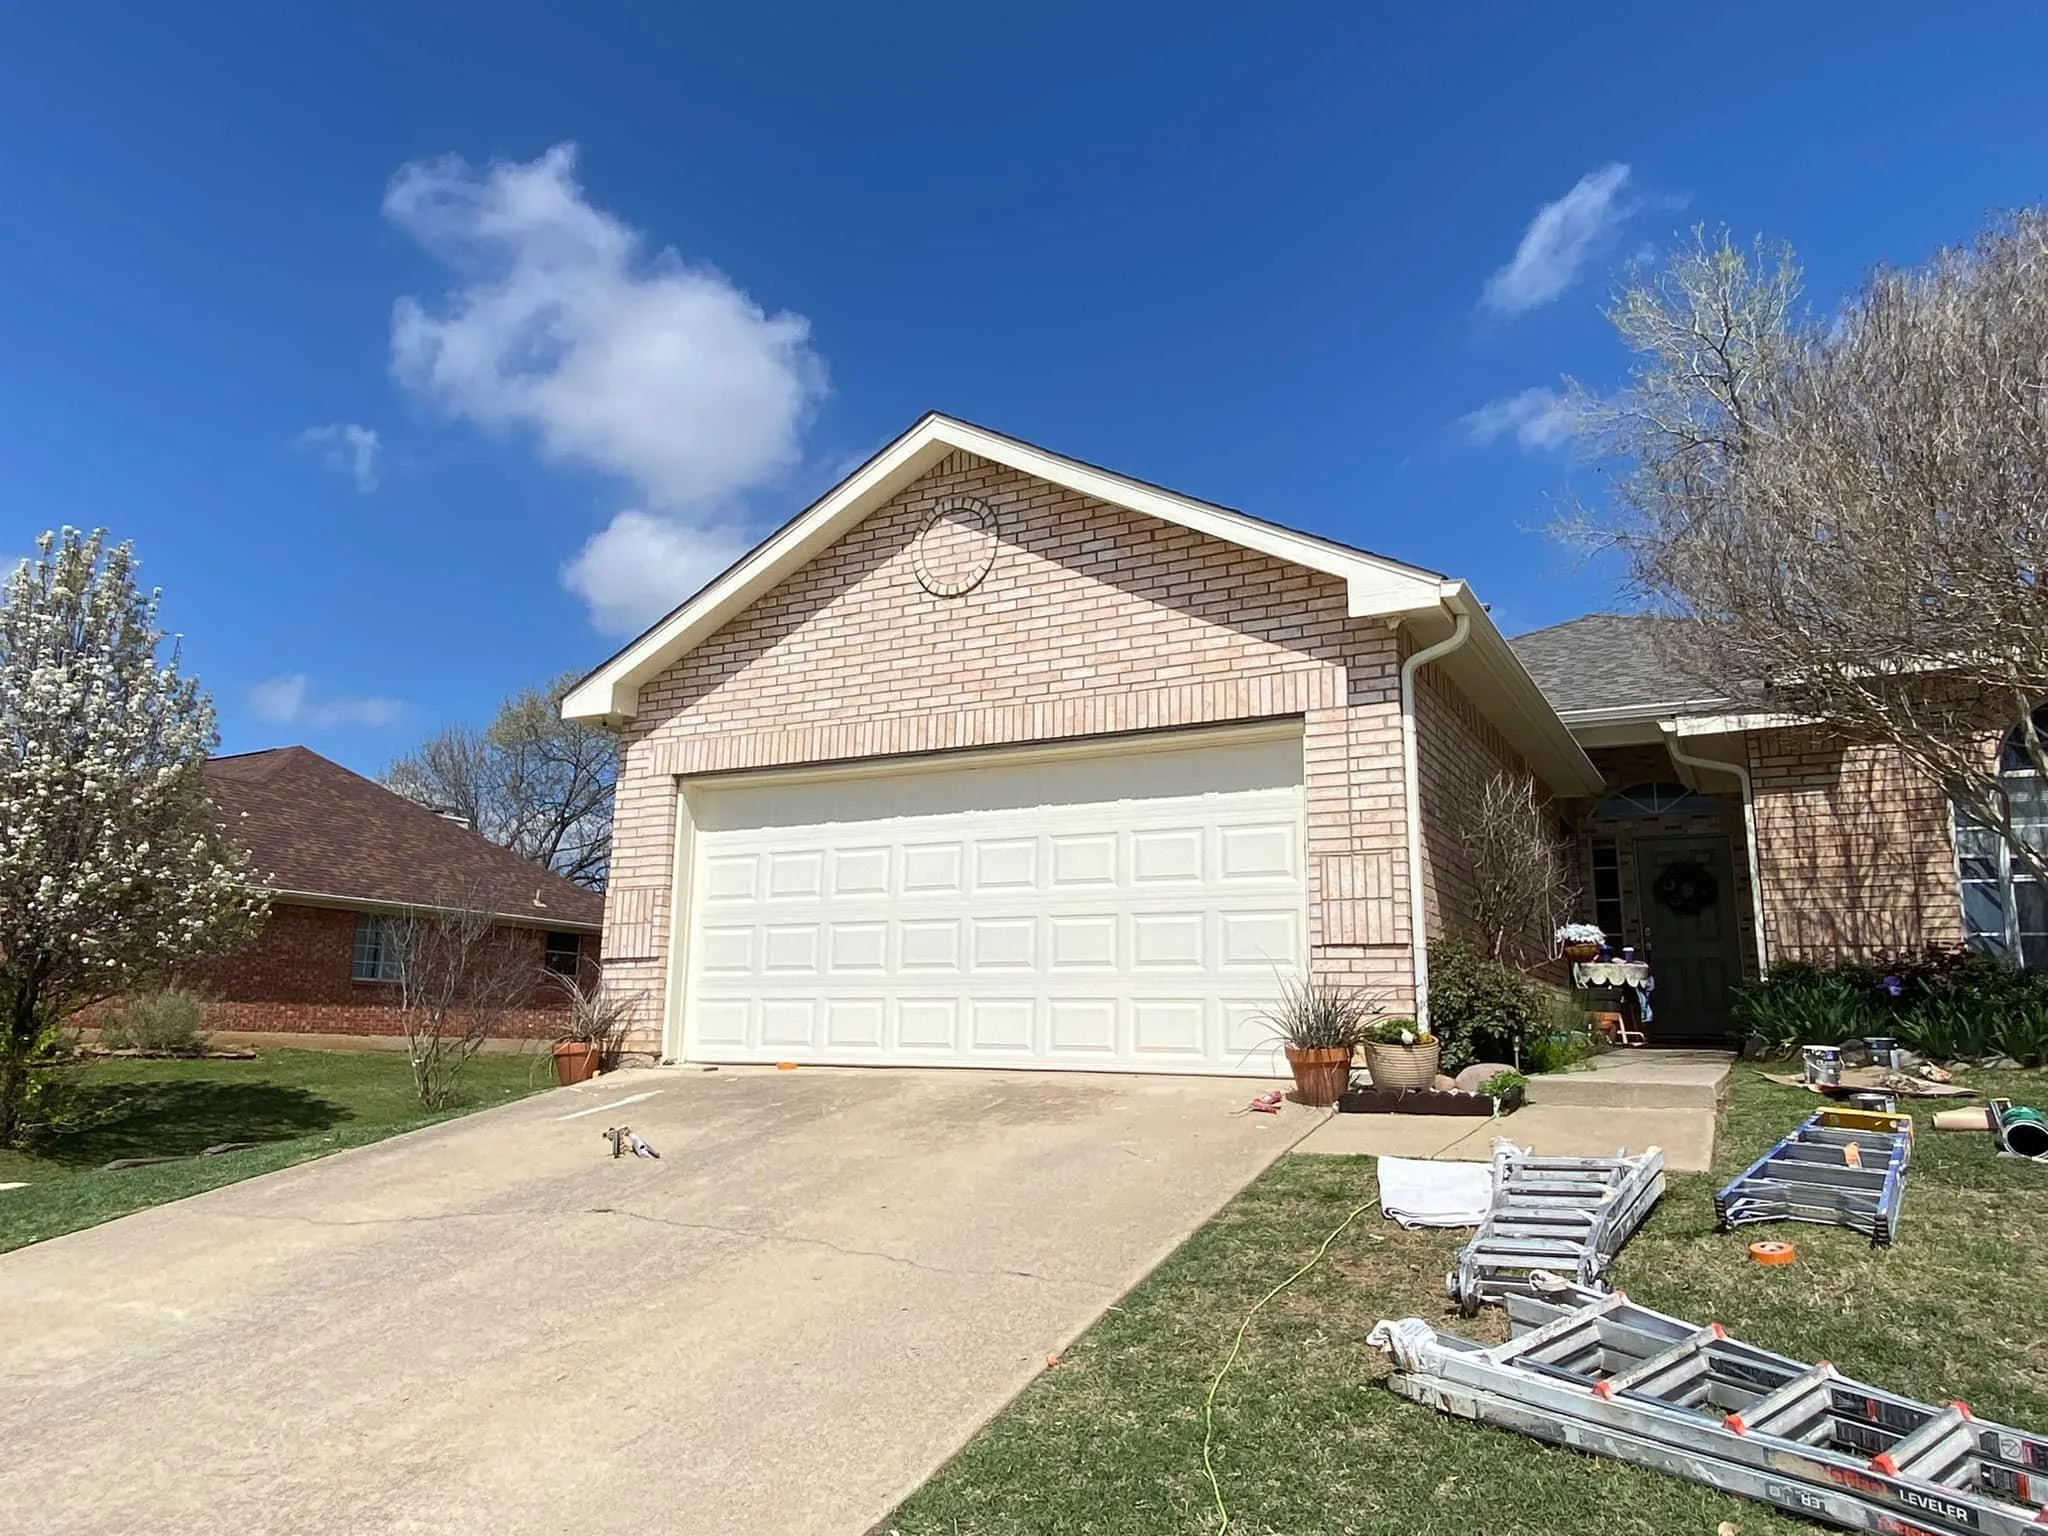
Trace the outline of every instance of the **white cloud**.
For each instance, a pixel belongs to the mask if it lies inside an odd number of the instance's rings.
[[[1490,402],[1460,419],[1468,440],[1483,447],[1510,435],[1522,449],[1534,451],[1561,447],[1573,437],[1579,418],[1569,398],[1549,388],[1535,387]]]
[[[318,453],[324,468],[352,477],[358,491],[368,493],[378,485],[381,448],[379,434],[373,429],[349,422],[334,422],[305,430],[295,440],[295,446]]]
[[[752,541],[735,527],[701,527],[638,510],[622,511],[563,568],[564,584],[588,604],[594,626],[607,634],[630,635],[643,629],[742,555]]]
[[[1578,280],[1592,256],[1614,235],[1636,207],[1620,200],[1631,175],[1629,165],[1614,162],[1586,174],[1562,197],[1541,207],[1529,224],[1511,260],[1489,277],[1481,296],[1482,307],[1512,318],[1556,299]]]
[[[306,673],[280,675],[255,685],[248,694],[249,707],[258,718],[276,725],[299,725],[320,729],[342,726],[383,726],[395,722],[404,713],[404,705],[398,700],[374,696],[314,698]]]
[[[632,484],[641,504],[592,539],[563,573],[603,627],[617,629],[626,613],[665,610],[736,536],[737,499],[798,462],[801,435],[827,385],[802,315],[767,312],[720,272],[664,248],[649,255],[639,232],[589,202],[576,176],[576,146],[561,143],[533,161],[474,167],[455,157],[404,165],[383,200],[384,215],[450,268],[454,284],[437,302],[401,297],[393,310],[392,367],[401,383],[452,414],[493,430],[528,430],[549,461],[588,465]],[[653,558],[646,570],[625,567],[628,550]]]

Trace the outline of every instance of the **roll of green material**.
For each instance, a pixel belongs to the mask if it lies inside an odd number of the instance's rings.
[[[2048,1155],[2048,1116],[2041,1111],[2027,1106],[2011,1105],[1998,1110],[1999,1139],[2004,1149],[2022,1157],[2034,1158]]]

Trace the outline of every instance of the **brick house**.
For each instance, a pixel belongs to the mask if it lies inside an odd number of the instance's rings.
[[[1729,988],[1772,963],[1967,942],[2048,961],[2048,902],[1968,828],[1962,882],[1947,802],[1894,758],[1783,717],[1738,714],[1664,662],[1645,619],[1598,615],[1505,641],[1467,586],[1451,577],[1291,531],[937,415],[927,417],[578,685],[564,713],[617,726],[624,742],[605,936],[606,971],[644,999],[636,1046],[683,1059],[996,1065],[1225,1073],[1273,1066],[1260,1016],[1283,970],[1372,987],[1392,1010],[1412,1011],[1430,936],[1466,922],[1472,881],[1456,833],[1458,811],[1497,770],[1533,776],[1578,850],[1587,918],[1650,957],[1656,973],[1656,1040],[1720,1039],[1729,1030]]]
[[[952,419],[929,415],[571,691],[564,713],[618,727],[623,743],[604,941],[606,974],[643,998],[636,1047],[695,1060],[910,1063],[1226,1073],[1269,1070],[1274,1057],[1261,1015],[1284,971],[1371,986],[1393,1010],[1412,1010],[1428,932],[1460,918],[1470,881],[1449,818],[1497,768],[1530,774],[1560,802],[1598,796],[1605,780],[1464,583],[1160,489]]]
[[[185,978],[209,995],[211,1027],[220,1031],[341,1036],[397,1035],[395,917],[453,905],[486,909],[502,924],[505,944],[530,952],[534,982],[530,1003],[507,1022],[509,1034],[548,1035],[561,1020],[565,1002],[550,973],[596,977],[603,896],[557,876],[472,831],[298,745],[211,759],[206,769],[207,790],[233,835],[251,850],[254,867],[271,896],[270,914],[255,941],[237,953],[192,967]]]

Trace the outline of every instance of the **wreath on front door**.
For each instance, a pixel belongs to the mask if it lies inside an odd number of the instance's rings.
[[[1718,881],[1710,870],[1698,862],[1686,861],[1668,865],[1657,875],[1651,890],[1660,904],[1677,915],[1688,917],[1696,915],[1713,905],[1719,894]]]

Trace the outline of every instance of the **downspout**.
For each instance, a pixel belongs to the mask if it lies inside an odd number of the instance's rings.
[[[1421,667],[1463,646],[1471,630],[1469,614],[1457,613],[1452,631],[1446,638],[1408,656],[1400,668],[1401,731],[1410,907],[1414,1016],[1419,1026],[1428,1025],[1428,966],[1418,754],[1415,726],[1415,676]]]
[[[1751,775],[1747,765],[1690,755],[1681,747],[1675,719],[1658,722],[1669,752],[1675,762],[1690,767],[1733,774],[1740,781],[1758,978],[1762,978],[1767,970],[1767,949],[1761,888],[1761,876]]]

